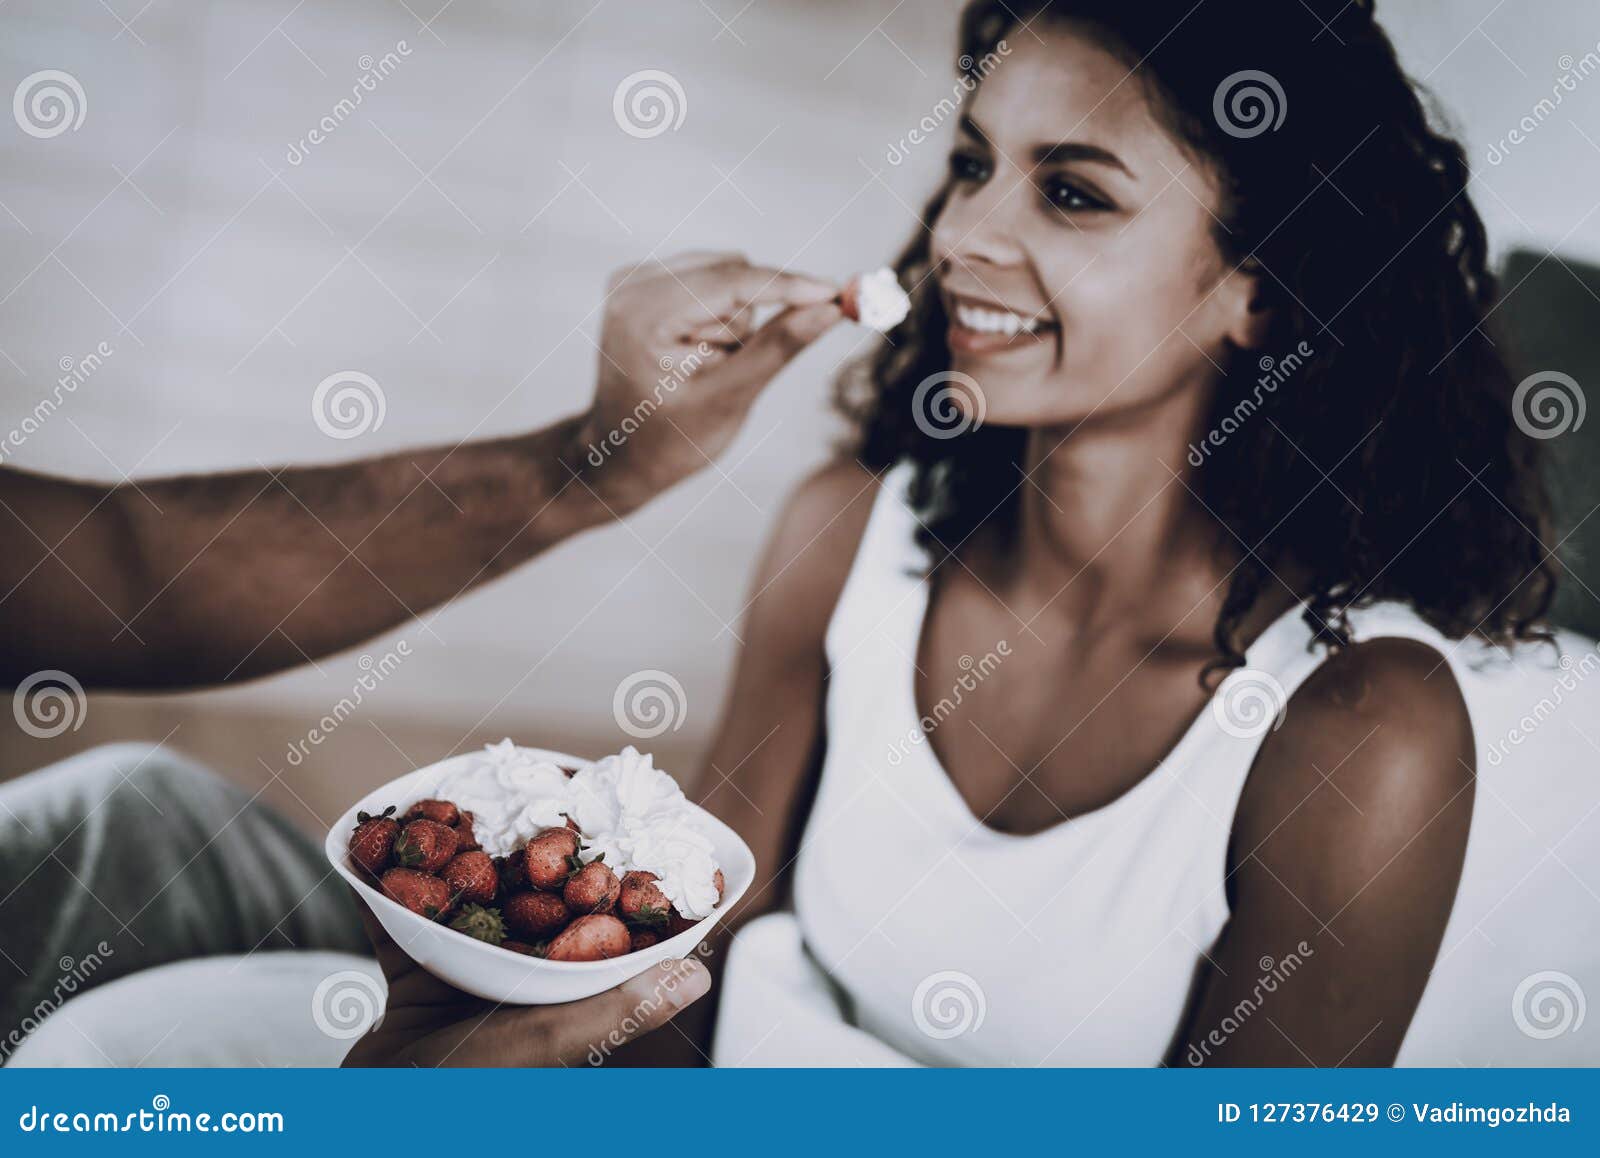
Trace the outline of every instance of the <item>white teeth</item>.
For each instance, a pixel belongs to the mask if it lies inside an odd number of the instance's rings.
[[[1033,333],[1039,328],[1038,318],[1027,318],[1013,312],[990,309],[957,302],[954,313],[958,322],[963,328],[984,333],[993,333],[1014,336],[1019,333]]]

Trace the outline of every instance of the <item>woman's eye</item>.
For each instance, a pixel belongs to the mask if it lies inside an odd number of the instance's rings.
[[[1063,178],[1053,176],[1042,183],[1042,190],[1045,198],[1053,208],[1066,212],[1102,211],[1109,208],[1103,200],[1087,192],[1077,185]]]
[[[982,183],[990,176],[988,165],[984,158],[976,154],[957,152],[950,155],[949,170],[952,177],[959,181]]]

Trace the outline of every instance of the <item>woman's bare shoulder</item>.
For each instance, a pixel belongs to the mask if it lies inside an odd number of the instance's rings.
[[[1265,860],[1301,894],[1323,894],[1342,905],[1358,892],[1383,893],[1374,881],[1402,851],[1455,884],[1471,814],[1475,774],[1472,726],[1463,695],[1448,663],[1432,646],[1408,639],[1379,638],[1349,646],[1320,666],[1289,700],[1281,727],[1264,742],[1242,796],[1235,824],[1236,851],[1242,859]]]
[[[794,487],[777,518],[761,562],[750,603],[753,615],[765,610],[794,629],[813,634],[831,614],[846,581],[878,493],[881,476],[854,459],[836,459],[817,469]]]

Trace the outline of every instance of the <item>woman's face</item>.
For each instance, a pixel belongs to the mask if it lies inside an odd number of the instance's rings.
[[[1250,345],[1254,288],[1250,276],[1227,268],[1212,236],[1219,199],[1213,179],[1190,161],[1152,114],[1142,85],[1120,61],[1078,33],[1044,28],[1012,37],[1012,50],[968,103],[952,154],[952,192],[933,229],[932,250],[948,316],[952,369],[971,376],[982,391],[986,422],[1038,427],[1118,415],[1185,393],[1202,407],[1232,344]]]

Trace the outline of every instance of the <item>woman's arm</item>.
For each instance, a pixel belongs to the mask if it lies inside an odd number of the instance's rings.
[[[1473,807],[1475,754],[1468,713],[1450,669],[1432,647],[1389,637],[1355,645],[1322,665],[1290,700],[1282,726],[1264,742],[1240,800],[1229,853],[1232,917],[1213,950],[1191,1019],[1169,1058],[1172,1065],[1377,1066],[1393,1064],[1432,968],[1459,883]]]
[[[693,255],[625,270],[612,280],[602,330],[598,386],[589,412],[524,437],[415,451],[327,467],[252,471],[109,485],[80,483],[14,470],[0,470],[0,620],[7,642],[0,656],[0,681],[9,687],[40,667],[66,669],[85,686],[184,686],[257,676],[353,645],[496,576],[574,533],[630,512],[716,457],[736,433],[757,394],[792,356],[841,318],[829,284],[751,265],[735,255]],[[756,333],[749,324],[756,306],[791,307]]]
[[[695,793],[697,800],[736,830],[752,848],[757,868],[753,887],[707,940],[705,961],[719,979],[726,950],[742,924],[777,907],[783,899],[815,785],[824,742],[822,725],[826,673],[824,635],[853,561],[878,488],[877,477],[854,461],[827,466],[800,485],[787,503],[759,565],[745,615],[744,639],[729,700]],[[650,1035],[617,1052],[613,1063],[694,1065],[708,1061],[717,994],[713,986],[712,998],[681,1013],[667,1031]]]

